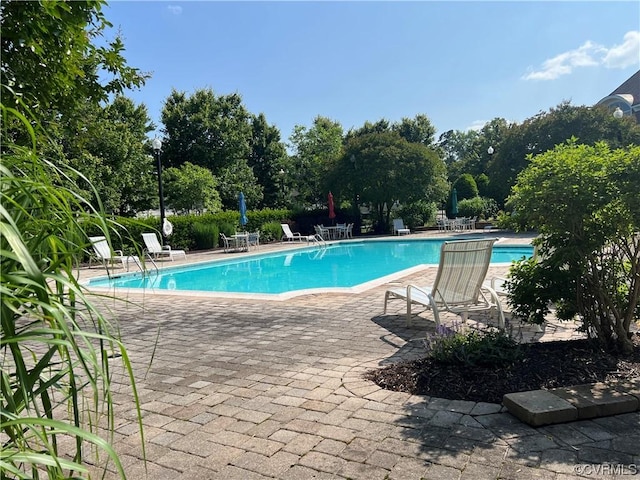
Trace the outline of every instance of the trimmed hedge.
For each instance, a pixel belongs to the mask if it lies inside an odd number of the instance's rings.
[[[338,211],[336,219],[330,220],[326,209],[295,211],[287,209],[268,209],[247,212],[248,223],[242,230],[239,224],[239,211],[226,211],[213,214],[168,216],[167,218],[173,225],[173,232],[169,239],[169,244],[175,249],[183,249],[189,251],[210,249],[221,246],[218,234],[232,235],[237,231],[244,230],[252,232],[261,231],[260,242],[280,241],[282,234],[281,223],[289,223],[294,231],[309,234],[314,233],[314,225],[320,224],[331,225],[335,223],[357,223],[358,219],[353,215]],[[137,219],[125,217],[114,218],[114,230],[111,238],[114,249],[121,249],[126,254],[141,254],[144,247],[141,233],[153,231],[160,237],[160,219],[156,217]],[[89,228],[88,235],[101,235],[97,229],[94,233]]]

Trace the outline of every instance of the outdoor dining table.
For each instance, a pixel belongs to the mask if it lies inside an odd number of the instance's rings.
[[[346,232],[346,226],[323,226],[322,229],[327,232],[329,238],[328,239],[332,240],[342,238],[345,236]]]
[[[237,249],[241,251],[248,251],[249,249],[249,233],[245,232],[243,233],[237,233],[231,236],[234,238]]]

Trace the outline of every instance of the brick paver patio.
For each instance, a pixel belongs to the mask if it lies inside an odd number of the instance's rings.
[[[214,480],[300,479],[534,479],[611,478],[616,474],[640,471],[640,412],[535,429],[518,421],[499,405],[416,396],[383,390],[361,377],[365,370],[423,354],[420,338],[435,328],[428,313],[424,313],[407,329],[400,301],[387,316],[381,315],[386,284],[358,294],[316,294],[281,301],[156,295],[128,295],[129,302],[107,302],[134,363],[143,416],[147,462],[145,468],[130,384],[116,366],[114,393],[117,422],[114,446],[120,454],[129,479]],[[524,336],[540,338],[569,338],[576,335],[571,325],[550,323],[542,334],[524,329]],[[431,268],[401,280],[428,284],[437,270]],[[221,256],[217,253],[189,254],[187,261]],[[491,267],[490,275],[504,273],[506,267]],[[83,276],[103,273],[97,268],[82,272]],[[444,314],[444,322],[454,322],[456,316]],[[510,238],[508,242],[521,243],[528,239]]]

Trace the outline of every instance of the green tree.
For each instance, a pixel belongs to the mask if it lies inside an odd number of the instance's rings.
[[[219,181],[219,191],[224,209],[233,210],[238,210],[238,194],[243,191],[246,200],[247,208],[255,208],[262,203],[263,195],[263,187],[259,185],[253,171],[248,165],[246,161],[237,161],[221,170],[218,177]]]
[[[508,285],[515,314],[538,323],[542,322],[551,302],[557,306],[557,317],[566,320],[578,315],[583,323],[583,330],[601,341],[607,348],[631,351],[630,324],[640,317],[640,235],[640,206],[638,200],[638,187],[640,180],[640,147],[636,146],[612,151],[605,142],[598,142],[594,146],[580,145],[573,139],[542,154],[528,158],[530,164],[520,175],[509,201],[518,223],[537,229],[540,233],[538,258],[516,265],[511,272],[512,278]]]
[[[251,127],[249,121],[250,116],[242,102],[241,95],[235,94],[216,96],[212,89],[200,89],[190,96],[174,89],[166,100],[161,113],[161,119],[164,126],[163,161],[167,166],[177,167],[187,162],[209,169],[218,178],[222,169],[240,161],[247,161],[250,154]]]
[[[285,146],[280,137],[280,131],[274,126],[268,124],[263,113],[252,118],[251,125],[252,129],[251,148],[248,164],[252,169],[257,181],[263,187],[264,197],[256,206],[262,208],[269,207],[273,208],[284,206],[283,182],[285,169],[288,169],[288,159]]]
[[[500,143],[493,144],[495,151],[487,167],[487,174],[490,180],[489,186],[492,197],[502,206],[516,180],[518,175],[528,164],[529,155],[537,155],[549,150],[573,137],[577,138],[581,144],[592,145],[599,141],[605,141],[614,147],[640,144],[640,126],[636,123],[634,118],[628,117],[618,120],[606,108],[579,106],[572,106],[566,101],[546,112],[542,112],[520,124],[512,124],[504,131]]]
[[[478,188],[478,194],[481,196],[487,196],[489,183],[489,177],[485,174],[483,173],[475,177],[475,181]]]
[[[208,169],[186,162],[179,168],[171,167],[163,171],[163,178],[168,207],[186,213],[194,212],[200,214],[205,210],[210,213],[215,213],[221,209],[221,203],[220,196],[217,190],[217,180]]]
[[[490,146],[494,149],[501,141],[504,134],[508,127],[508,123],[503,118],[496,118],[485,124],[479,131],[474,130],[464,131],[449,131],[441,135],[438,142],[438,147],[443,151],[443,157],[448,168],[448,177],[451,182],[464,173],[471,173],[474,177],[487,172],[489,163],[492,157],[488,152]]]
[[[452,186],[456,189],[458,200],[472,199],[478,196],[478,188],[476,182],[471,174],[466,173],[459,176]]]
[[[328,188],[326,181],[327,174],[342,152],[343,130],[341,124],[325,117],[319,116],[314,119],[312,128],[296,125],[290,138],[291,146],[293,150],[290,170],[286,173],[291,190],[294,197],[294,201],[300,205],[311,205],[324,204]]]
[[[426,146],[431,146],[434,142],[436,129],[426,115],[422,114],[418,114],[413,119],[407,118],[402,118],[400,122],[392,124],[391,130],[396,132],[403,138],[409,142],[414,143],[420,143]]]
[[[344,153],[334,167],[330,177],[338,195],[350,199],[358,196],[361,203],[370,204],[375,213],[377,230],[388,230],[391,206],[398,203],[403,205],[421,201],[430,202],[443,199],[446,193],[445,166],[435,151],[421,143],[412,143],[403,138],[396,132],[375,132],[351,137],[346,143]]]
[[[111,95],[142,86],[149,75],[127,65],[123,55],[124,45],[120,36],[99,47],[96,40],[104,36],[104,30],[111,25],[102,14],[102,8],[107,2],[100,0],[86,0],[70,2],[56,0],[27,2],[15,0],[5,0],[0,5],[1,30],[0,79],[3,86],[11,88],[16,95],[3,95],[3,103],[10,107],[22,108],[15,98],[21,98],[32,114],[45,121],[59,115],[68,120],[78,104],[104,102]]]
[[[448,176],[451,181],[456,178],[466,170],[467,160],[468,158],[476,155],[474,145],[479,135],[478,131],[472,130],[465,131],[455,130],[450,130],[440,135],[437,145],[440,154],[448,169]]]
[[[3,329],[0,338],[0,427],[2,439],[1,477],[65,479],[86,476],[90,443],[107,453],[118,474],[124,479],[123,469],[107,438],[113,434],[115,416],[111,396],[111,359],[118,355],[128,370],[139,420],[140,413],[135,381],[125,347],[101,311],[77,281],[77,265],[89,247],[86,229],[93,227],[108,237],[119,228],[106,220],[98,194],[94,201],[79,194],[76,182],[81,180],[89,192],[92,188],[80,172],[69,167],[57,135],[63,125],[81,127],[80,116],[87,105],[96,106],[114,94],[144,84],[145,75],[126,65],[120,39],[101,47],[94,44],[108,25],[101,12],[103,1],[6,1],[0,4],[1,37],[0,72],[2,135],[2,164],[0,168],[0,272],[0,321]],[[144,453],[144,435],[139,421],[142,448]],[[103,465],[97,457],[89,463]],[[51,137],[43,126],[54,129]],[[107,420],[96,424],[97,417]]]
[[[90,183],[96,191],[95,203],[100,198],[106,211],[123,216],[132,216],[141,210],[146,210],[158,204],[156,172],[155,162],[149,154],[146,134],[152,127],[145,105],[136,106],[133,101],[123,96],[116,96],[112,102],[104,107],[87,103],[77,109],[84,120],[81,128],[75,128],[75,122],[68,124],[61,122],[57,123],[58,140],[59,145],[53,147],[67,158],[68,163],[76,169],[85,173],[88,183],[79,178],[77,184],[83,194],[91,198],[93,191],[87,187]]]

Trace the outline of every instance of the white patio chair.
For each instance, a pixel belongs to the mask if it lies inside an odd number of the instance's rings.
[[[136,256],[132,256],[124,255],[121,250],[112,250],[105,236],[93,236],[89,238],[93,248],[95,256],[102,264],[108,273],[109,266],[113,267],[120,264],[129,271],[129,262],[134,262],[140,265],[140,259]],[[89,267],[91,267],[91,256],[89,262]]]
[[[493,245],[498,238],[444,242],[441,248],[439,265],[435,281],[433,286],[423,286],[410,285],[406,287],[389,289],[385,292],[384,314],[387,310],[387,304],[390,299],[397,298],[406,301],[407,312],[406,317],[407,325],[411,326],[411,310],[412,304],[418,304],[432,310],[436,325],[440,324],[439,311],[446,311],[453,312],[462,315],[463,322],[467,320],[468,312],[482,310],[497,311],[499,318],[499,327],[504,329],[504,316],[501,304],[495,291],[489,285],[483,285],[490,263]]]
[[[146,252],[155,259],[158,259],[162,256],[169,257],[172,262],[175,256],[182,256],[186,259],[186,252],[183,250],[172,249],[170,245],[161,245],[155,233],[141,233],[146,247]]]
[[[348,223],[346,229],[345,238],[353,238],[353,228],[354,224],[352,223]]]
[[[330,240],[330,234],[329,229],[326,228],[322,225],[315,225],[314,227],[316,234],[320,236],[324,241]]]
[[[250,232],[248,235],[247,244],[248,248],[253,247],[257,249],[259,246],[260,231],[256,231],[258,232]]]
[[[410,234],[410,229],[405,226],[403,220],[403,219],[398,218],[393,220],[393,234],[395,235]]]
[[[219,235],[223,242],[224,253],[226,253],[239,251],[240,247],[237,237],[227,237],[222,231]]]
[[[284,234],[281,241],[306,241],[308,242],[314,239],[314,235],[306,236],[308,235],[302,235],[298,232],[292,232],[290,226],[284,222],[281,226]]]

